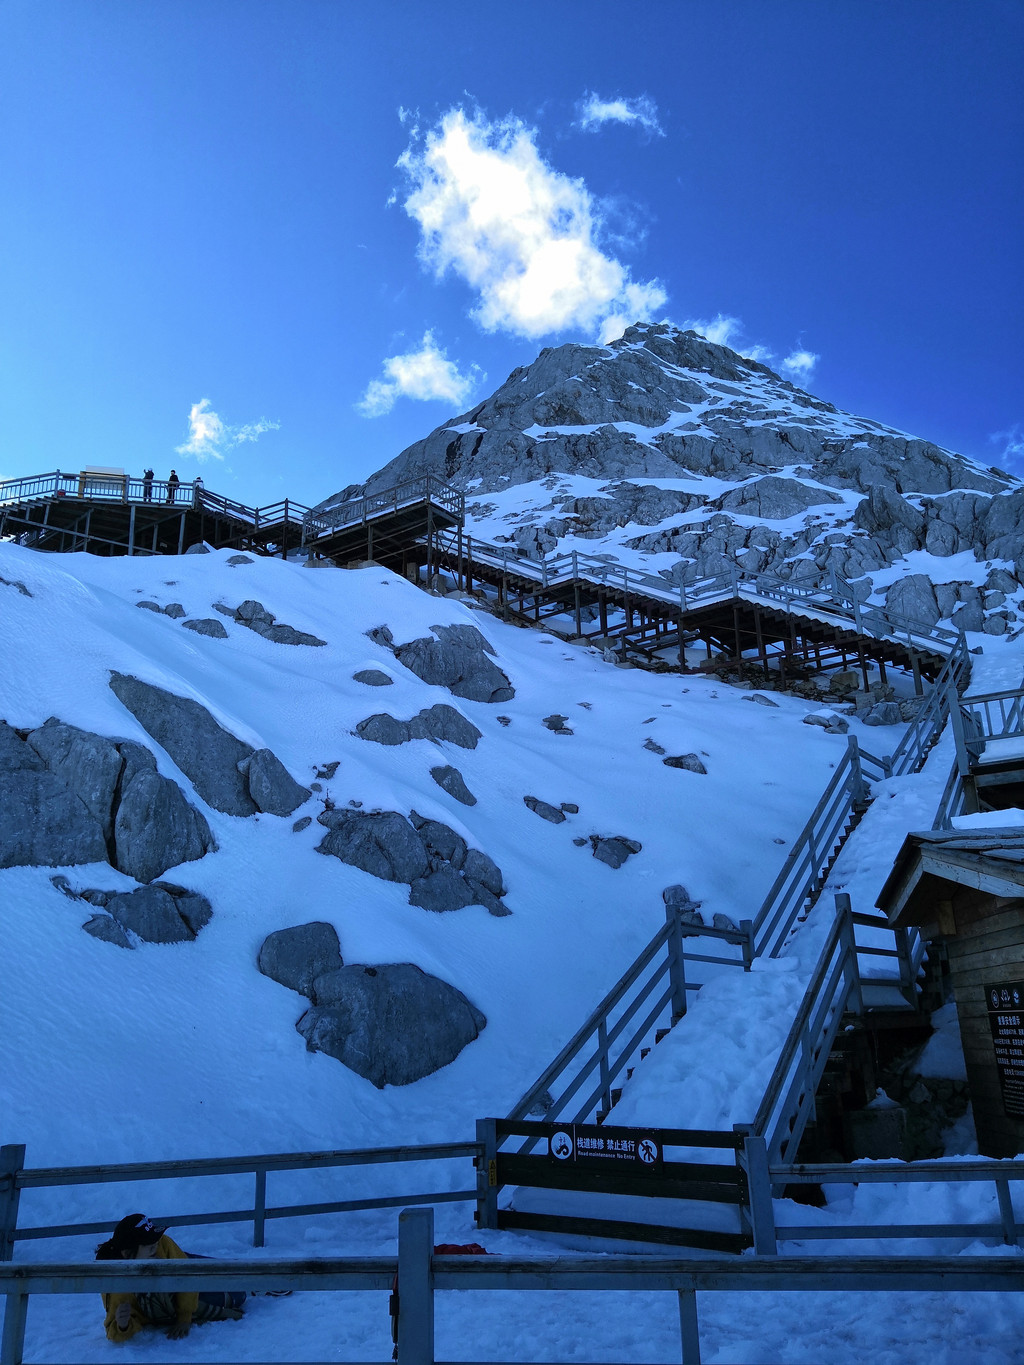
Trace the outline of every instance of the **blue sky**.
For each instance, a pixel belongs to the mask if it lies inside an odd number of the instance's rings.
[[[1024,232],[1022,228],[1024,8],[1017,0],[655,0],[642,4],[525,0],[511,8],[456,2],[339,3],[326,0],[4,0],[0,23],[0,477],[99,463],[203,477],[208,486],[259,504],[287,495],[309,503],[370,473],[448,416],[481,399],[544,346],[609,335],[624,317],[715,324],[712,335],[760,356],[835,404],[1024,474]]]

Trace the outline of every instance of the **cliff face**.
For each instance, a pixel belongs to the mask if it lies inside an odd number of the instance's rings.
[[[574,546],[656,570],[672,581],[719,572],[728,567],[814,581],[834,571],[861,584],[865,598],[913,597],[914,612],[924,619],[949,619],[966,629],[1001,634],[1014,626],[1017,590],[1024,579],[1024,490],[1014,477],[875,422],[848,414],[790,384],[765,366],[690,332],[662,324],[633,326],[616,342],[599,348],[570,345],[544,350],[530,366],[513,372],[492,396],[411,446],[367,481],[325,500],[324,506],[427,473],[469,492],[469,530],[483,538],[513,543],[526,554],[539,555]]]

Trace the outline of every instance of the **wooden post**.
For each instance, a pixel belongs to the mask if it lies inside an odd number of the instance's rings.
[[[478,1228],[493,1230],[497,1229],[497,1198],[499,1190],[496,1159],[497,1153],[496,1119],[483,1119],[476,1122],[476,1137],[483,1150],[477,1158],[477,1197],[476,1220]]]
[[[129,533],[128,554],[131,558],[134,554],[135,529],[136,515],[136,507],[133,502],[130,507],[129,520]]]
[[[754,1238],[754,1250],[756,1255],[777,1255],[777,1238],[767,1148],[764,1137],[750,1134],[745,1137],[743,1151],[748,1183],[749,1214]]]
[[[578,580],[574,584],[574,609],[575,631],[577,637],[581,635],[582,631],[581,609],[580,586]]]
[[[434,1213],[432,1208],[413,1208],[403,1210],[399,1216],[398,1294],[399,1308],[397,1359],[400,1365],[434,1365],[434,1320],[432,1262],[434,1235]]]
[[[22,1143],[0,1146],[0,1261],[13,1261],[14,1236],[17,1225],[20,1191],[18,1176],[23,1169],[26,1149]]]
[[[253,1222],[253,1247],[264,1247],[266,1199],[266,1168],[260,1168],[255,1173],[254,1213]]]
[[[696,1291],[692,1289],[677,1290],[679,1309],[682,1365],[701,1365],[698,1318],[697,1313]]]
[[[289,500],[286,496],[284,504],[284,517],[282,529],[282,544],[281,557],[286,560],[288,553],[288,541],[290,525],[289,508]]]
[[[666,907],[670,931],[667,944],[671,995],[671,1022],[673,1026],[683,1018],[687,1010],[685,971],[685,955],[683,949],[679,910],[674,906]]]
[[[184,543],[186,520],[186,512],[183,510],[180,515],[177,555],[183,554],[184,548]]]
[[[1006,1245],[1017,1246],[1018,1242],[1016,1223],[1008,1180],[997,1180],[995,1182],[997,1197],[1003,1231],[1003,1240]]]
[[[461,521],[457,528],[457,545],[458,565],[457,582],[460,590],[464,590],[464,559],[463,536],[463,527]]]
[[[848,963],[848,968],[844,973],[847,978],[849,986],[848,1008],[858,1014],[863,1014],[863,1003],[854,925],[852,918],[851,898],[848,893],[836,893],[835,898],[836,915],[842,922],[840,938]]]
[[[612,1108],[611,1097],[611,1084],[608,1051],[607,1020],[603,1016],[597,1023],[598,1042],[599,1068],[602,1089],[601,1098],[604,1113]]]
[[[6,1297],[6,1304],[2,1340],[0,1340],[0,1362],[4,1365],[22,1365],[28,1301],[28,1293],[16,1293]]]

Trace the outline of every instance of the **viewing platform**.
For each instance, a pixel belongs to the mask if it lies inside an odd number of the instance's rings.
[[[37,550],[115,555],[181,554],[197,544],[283,556],[302,545],[303,520],[309,509],[289,499],[261,508],[253,508],[206,489],[201,479],[175,482],[133,476],[120,469],[89,467],[75,474],[61,471],[0,482],[0,537],[10,537],[20,544]]]
[[[445,543],[453,549],[457,561],[461,559],[462,531],[465,514],[465,495],[455,488],[427,475],[404,482],[374,495],[340,503],[336,507],[306,512],[301,542],[311,555],[330,557],[340,564],[372,560],[405,575],[425,564],[428,578],[437,564],[442,533],[448,533]]]

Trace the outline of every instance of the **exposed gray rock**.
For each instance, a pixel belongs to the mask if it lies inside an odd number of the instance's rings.
[[[393,633],[387,625],[382,625],[365,632],[368,638],[375,643],[387,649],[393,649],[394,641]]]
[[[784,520],[805,511],[813,505],[842,502],[841,496],[822,488],[813,488],[795,479],[767,476],[727,493],[717,501],[722,510],[733,510],[748,516],[756,516],[766,520]]]
[[[398,720],[387,713],[376,713],[356,724],[355,732],[361,739],[389,746],[397,746],[409,741],[410,737],[408,722]]]
[[[253,754],[253,749],[222,728],[202,705],[130,676],[113,672],[110,681],[111,689],[189,778],[202,798],[212,807],[227,814],[245,816],[254,814],[257,809],[238,765]]]
[[[178,899],[160,884],[138,888],[131,892],[116,894],[107,901],[107,911],[122,929],[149,943],[164,944],[194,941],[199,928],[212,916],[205,898],[191,897],[192,901],[202,901],[206,910],[205,918],[193,907],[190,923],[179,907]]]
[[[778,708],[778,703],[772,699],[759,693],[755,693],[744,696],[742,700],[773,708]]]
[[[327,642],[309,633],[300,631],[290,626],[276,622],[274,615],[267,610],[262,603],[254,599],[246,599],[234,611],[234,619],[251,630],[272,642],[292,645],[325,646]]]
[[[353,679],[365,685],[375,687],[393,685],[394,679],[379,669],[364,669],[353,674]]]
[[[309,998],[314,1001],[314,982],[318,976],[335,971],[344,965],[338,936],[334,927],[326,922],[314,921],[305,924],[272,932],[264,941],[259,951],[257,965],[262,974]]]
[[[542,724],[554,733],[571,735],[575,732],[567,725],[568,717],[554,713],[542,719]]]
[[[462,869],[466,879],[478,887],[482,887],[496,897],[502,896],[506,892],[501,871],[489,856],[477,849],[467,849]]]
[[[872,726],[881,726],[901,723],[903,719],[899,705],[894,702],[880,702],[871,708],[862,718],[865,725]]]
[[[107,914],[98,914],[93,916],[81,926],[88,933],[99,940],[111,943],[123,949],[133,949],[134,945],[121,925]]]
[[[252,564],[254,561],[246,555],[238,553],[229,557],[227,563],[232,566],[237,566],[245,564]]]
[[[205,554],[212,553],[210,549],[205,543],[197,542],[188,547],[185,552],[187,554]]]
[[[515,692],[507,677],[487,656],[494,653],[492,648],[476,627],[464,625],[430,627],[436,638],[423,637],[397,647],[394,652],[400,662],[425,682],[448,688],[454,695],[482,702],[497,703],[513,699]]]
[[[292,827],[293,832],[301,832],[307,828],[312,822],[312,816],[302,816],[299,820],[295,821]]]
[[[149,882],[174,866],[199,859],[217,846],[204,815],[189,804],[177,784],[135,759],[129,772],[127,763],[114,823],[113,838],[115,852],[112,861],[118,869],[140,882]]]
[[[392,746],[398,745],[413,739],[427,739],[454,744],[461,748],[474,749],[483,733],[454,708],[446,704],[437,704],[421,711],[409,721],[400,721],[386,713],[377,713],[356,724],[356,733],[363,739]]]
[[[707,769],[697,754],[691,753],[679,756],[673,756],[663,759],[663,764],[668,767],[685,770],[699,774],[706,775]]]
[[[581,837],[574,837],[572,841],[575,846],[580,847],[585,846],[588,842],[587,838]]]
[[[649,737],[645,740],[643,748],[658,755],[664,755],[667,751],[652,738]]]
[[[445,912],[461,909],[476,903],[476,896],[470,883],[449,864],[443,864],[424,876],[413,881],[410,890],[409,903],[434,912]]]
[[[296,1025],[309,1050],[327,1053],[378,1087],[409,1084],[449,1064],[486,1027],[486,1018],[454,987],[408,963],[374,967],[347,966],[318,977],[314,985],[319,1004],[305,1013]]]
[[[896,581],[887,591],[885,600],[887,610],[900,617],[930,627],[936,624],[940,618],[940,614],[933,585],[924,574],[913,574]]]
[[[163,613],[171,619],[177,620],[181,619],[187,615],[182,604],[178,603],[172,603],[167,605],[163,609]]]
[[[533,796],[528,795],[523,798],[525,805],[543,819],[554,824],[559,824],[565,822],[566,816],[562,809]]]
[[[430,858],[432,867],[438,867],[442,862],[450,864],[457,870],[463,868],[468,852],[468,847],[465,840],[448,826],[438,821],[425,818],[413,810],[410,814],[410,821],[416,829]]]
[[[27,597],[32,597],[33,595],[24,583],[19,580],[8,580],[0,575],[0,585],[7,586],[17,589],[20,594]]]
[[[310,789],[298,784],[271,750],[264,748],[255,751],[248,760],[244,760],[249,794],[260,811],[279,816],[288,816],[312,795]]]
[[[135,604],[137,608],[149,610],[158,614],[163,614],[163,609],[156,602],[149,600],[143,600]]]
[[[200,635],[212,638],[228,638],[228,633],[222,623],[213,617],[187,620],[182,623],[184,627]]]
[[[105,841],[109,841],[112,831],[114,797],[122,766],[122,757],[112,742],[94,734],[60,722],[53,718],[27,736],[27,743],[39,756],[50,772],[67,788],[79,797],[101,827]]]
[[[107,846],[103,823],[77,794],[71,790],[55,775],[45,770],[42,758],[12,727],[0,720],[0,867],[73,865],[107,860]]]
[[[621,867],[628,857],[641,851],[643,846],[637,841],[623,836],[606,837],[591,835],[589,840],[592,847],[594,857],[615,869]]]
[[[447,742],[466,749],[474,750],[483,733],[456,709],[447,704],[439,703],[421,711],[408,722],[410,739],[427,738],[440,742]]]
[[[410,883],[426,875],[430,869],[427,853],[417,831],[405,817],[395,812],[325,811],[316,818],[329,832],[317,847],[319,852],[337,857],[341,861],[385,880]]]
[[[333,761],[317,766],[315,773],[316,777],[328,781],[334,778],[340,766],[340,761]]]
[[[435,767],[430,769],[430,775],[439,786],[455,799],[467,806],[472,806],[477,803],[477,799],[468,788],[459,770],[449,765]]]

